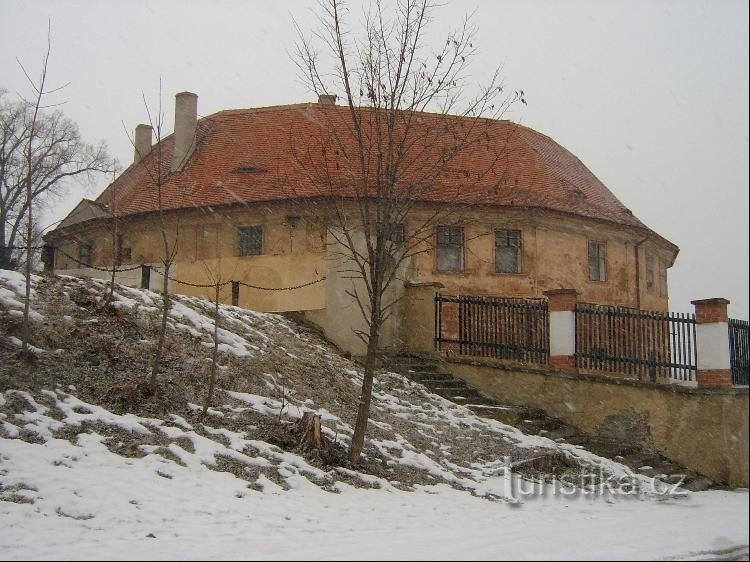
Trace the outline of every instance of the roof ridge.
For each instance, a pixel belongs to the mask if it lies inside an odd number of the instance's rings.
[[[311,109],[321,109],[328,110],[332,109],[341,110],[349,110],[349,104],[335,104],[331,105],[314,102],[300,102],[291,104],[284,104],[269,106],[225,109],[202,117],[200,119],[207,119],[219,116],[269,112],[300,108]],[[498,123],[517,125],[526,129],[533,131],[533,129],[508,119],[500,119],[493,117],[481,115],[465,115],[450,113],[445,113],[426,111],[422,111],[415,109],[400,109],[396,111],[407,113],[411,112],[416,114],[441,118],[456,118],[470,120],[489,120]],[[355,109],[373,110],[377,108],[371,106],[359,105]]]

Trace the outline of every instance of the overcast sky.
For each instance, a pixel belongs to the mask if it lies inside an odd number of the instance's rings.
[[[673,1],[454,1],[435,12],[437,29],[458,22],[464,12],[476,10],[480,53],[471,73],[480,81],[502,63],[507,87],[525,90],[528,105],[516,108],[508,117],[549,135],[574,153],[645,223],[682,249],[669,276],[671,310],[690,311],[690,300],[721,296],[731,299],[730,315],[748,319],[748,95],[748,5],[747,0]],[[281,0],[243,1],[0,1],[0,86],[15,94],[30,92],[15,57],[31,70],[37,70],[45,45],[48,18],[52,26],[51,84],[71,83],[56,97],[65,113],[78,123],[85,141],[105,140],[116,157],[127,166],[133,153],[122,123],[130,130],[146,119],[141,93],[153,104],[162,78],[167,131],[172,131],[173,94],[187,89],[198,94],[199,114],[206,115],[226,108],[253,107],[313,101],[313,95],[302,86],[290,57],[295,38],[292,17],[304,27],[311,23],[314,2]],[[105,186],[104,181],[86,193],[78,190],[49,211],[49,223],[64,216],[82,196],[94,197]],[[351,11],[358,16],[362,10],[355,1]]]

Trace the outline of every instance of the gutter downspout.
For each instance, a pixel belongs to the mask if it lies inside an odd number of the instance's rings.
[[[639,311],[641,308],[641,294],[640,271],[640,255],[639,250],[641,245],[650,239],[650,236],[647,236],[635,244],[635,265],[636,287],[636,307]]]

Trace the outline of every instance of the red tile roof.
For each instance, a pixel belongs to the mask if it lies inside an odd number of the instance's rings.
[[[223,111],[199,120],[196,151],[181,171],[169,174],[174,137],[166,137],[139,164],[131,166],[96,199],[101,204],[110,204],[116,193],[117,214],[126,215],[157,210],[157,193],[154,180],[160,151],[164,178],[162,189],[163,209],[172,209],[279,200],[291,197],[309,198],[330,195],[330,185],[319,179],[328,172],[334,179],[338,196],[350,192],[346,159],[357,155],[353,138],[348,132],[352,122],[348,107],[310,104]],[[543,208],[645,229],[644,225],[609,191],[580,160],[547,136],[512,122],[428,114],[412,114],[404,177],[423,179],[419,197],[425,201],[518,207]],[[457,134],[471,139],[471,147],[460,151],[446,163],[437,166],[438,176],[427,171],[437,157],[443,157]],[[372,126],[373,110],[362,109],[363,120]]]

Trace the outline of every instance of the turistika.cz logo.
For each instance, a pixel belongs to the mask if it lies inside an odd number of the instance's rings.
[[[513,462],[510,457],[504,457],[502,466],[498,468],[497,475],[503,478],[506,483],[506,497],[512,503],[522,503],[526,499],[541,497],[557,497],[567,498],[599,496],[605,498],[635,498],[647,495],[665,498],[685,497],[689,494],[682,486],[686,475],[671,475],[673,482],[665,482],[659,478],[635,474],[622,474],[618,476],[607,473],[604,467],[598,467],[593,470],[586,470],[582,467],[579,471],[570,470],[564,471],[559,474],[553,473],[537,480],[522,476],[513,470],[539,458],[526,459]]]

